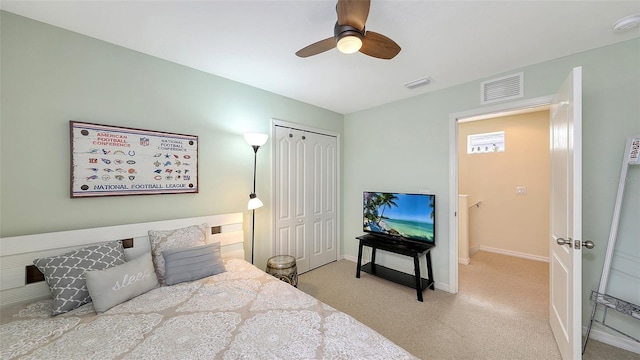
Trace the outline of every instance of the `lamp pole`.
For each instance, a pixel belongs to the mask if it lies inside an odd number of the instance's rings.
[[[254,157],[253,186],[253,190],[250,195],[250,199],[256,197],[256,172],[257,156],[257,152],[260,146],[256,145],[252,145],[254,152]],[[255,207],[252,211],[252,215],[251,250],[251,263],[254,264],[254,254],[255,232]]]
[[[254,249],[255,231],[255,209],[253,209],[252,212],[252,233],[251,244],[252,248],[251,257],[251,264],[254,264]]]
[[[263,204],[257,196],[256,193],[256,184],[257,162],[257,153],[260,146],[265,144],[269,135],[257,133],[246,133],[244,136],[245,140],[251,145],[254,151],[253,187],[252,192],[249,196],[248,209],[252,211],[251,245],[251,263],[254,264],[255,229],[255,209],[263,206]]]
[[[258,149],[261,147],[257,145],[252,145],[252,146],[254,150],[254,170],[253,175],[254,173],[253,182],[253,194],[257,193],[256,192],[256,173],[257,155]]]

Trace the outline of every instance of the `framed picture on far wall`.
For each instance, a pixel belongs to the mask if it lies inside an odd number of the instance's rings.
[[[107,196],[159,194],[198,193],[198,136],[188,135],[80,122],[70,120],[71,170],[71,198]]]

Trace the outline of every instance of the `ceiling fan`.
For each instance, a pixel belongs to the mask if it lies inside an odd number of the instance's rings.
[[[296,52],[297,56],[304,58],[322,53],[336,47],[342,52],[348,54],[354,53],[358,51],[369,56],[382,59],[391,59],[397,55],[401,49],[399,45],[389,38],[381,34],[365,30],[365,23],[367,19],[370,7],[370,0],[338,0],[336,7],[337,17],[337,21],[334,27],[334,36],[317,42],[307,46]]]

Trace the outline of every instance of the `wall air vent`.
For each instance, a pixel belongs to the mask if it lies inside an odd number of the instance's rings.
[[[524,87],[523,80],[524,72],[514,74],[490,80],[485,81],[481,83],[481,104],[485,104],[490,103],[524,97]]]

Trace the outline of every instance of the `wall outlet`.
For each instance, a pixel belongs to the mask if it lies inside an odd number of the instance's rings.
[[[524,195],[528,192],[527,191],[526,187],[516,187],[516,194],[519,195]]]

